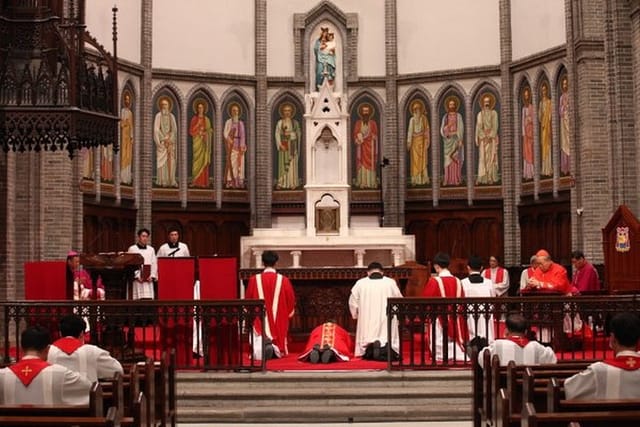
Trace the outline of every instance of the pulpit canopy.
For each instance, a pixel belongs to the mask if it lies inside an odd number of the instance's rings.
[[[605,268],[605,286],[610,293],[631,293],[640,292],[640,223],[627,206],[621,204],[602,231],[603,235],[603,248]]]

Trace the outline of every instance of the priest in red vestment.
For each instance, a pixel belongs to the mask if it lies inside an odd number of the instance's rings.
[[[546,250],[542,249],[536,253],[538,267],[534,270],[533,275],[528,281],[527,287],[521,291],[524,294],[540,293],[559,294],[563,295],[570,294],[571,288],[566,269],[557,263],[553,262],[549,254]]]
[[[465,360],[465,348],[466,344],[469,340],[469,334],[467,320],[463,313],[463,307],[459,306],[459,313],[453,313],[450,306],[448,316],[440,316],[437,321],[436,328],[436,360],[443,360],[444,356],[443,335],[442,331],[444,322],[447,322],[447,333],[448,355],[447,360]],[[465,296],[461,281],[448,270],[450,259],[449,255],[445,253],[439,252],[434,257],[433,263],[437,276],[430,278],[424,288],[423,297],[430,298],[438,297],[447,298],[462,298]]]
[[[353,340],[346,330],[334,322],[330,321],[320,325],[313,329],[307,342],[304,352],[297,359],[314,363],[320,362],[328,363],[334,360],[343,361],[349,361],[353,356]]]
[[[262,254],[262,261],[265,267],[264,271],[251,277],[246,291],[245,298],[250,299],[259,299],[264,300],[267,320],[267,324],[263,325],[260,319],[255,319],[253,331],[253,353],[255,358],[259,360],[263,358],[267,359],[288,355],[288,348],[287,344],[289,324],[289,320],[295,313],[295,296],[292,284],[288,278],[276,272],[275,265],[279,259],[277,253],[268,250]],[[264,344],[265,354],[262,354],[263,340]]]

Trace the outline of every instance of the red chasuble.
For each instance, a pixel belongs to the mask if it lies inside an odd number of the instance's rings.
[[[83,345],[83,342],[75,338],[71,337],[63,337],[53,342],[53,346],[54,345],[67,354],[70,355],[80,347]]]
[[[41,359],[37,358],[31,359],[24,359],[9,367],[17,377],[23,383],[25,387],[28,387],[35,377],[44,369],[50,365],[49,363]]]
[[[336,324],[331,322],[327,322],[314,328],[307,342],[304,352],[297,358],[303,360],[308,356],[316,344],[322,349],[326,345],[337,354],[339,360],[347,361],[353,357],[353,342],[348,332],[343,328]]]

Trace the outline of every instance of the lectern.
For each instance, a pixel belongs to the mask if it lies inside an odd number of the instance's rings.
[[[105,293],[106,299],[127,299],[127,295],[132,295],[132,285],[135,271],[139,269],[144,263],[144,259],[140,254],[130,253],[101,253],[93,255],[84,254],[80,256],[80,262],[90,273],[95,287],[98,277],[101,277],[105,288]],[[94,288],[94,296],[97,291]]]

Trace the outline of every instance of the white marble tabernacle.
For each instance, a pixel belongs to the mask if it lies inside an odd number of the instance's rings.
[[[326,79],[319,91],[305,95],[305,154],[306,158],[305,217],[293,218],[273,218],[272,228],[255,228],[251,236],[241,237],[241,268],[252,268],[261,267],[261,254],[267,250],[276,251],[280,256],[279,267],[365,267],[370,261],[378,261],[387,266],[397,266],[415,258],[415,241],[413,235],[404,235],[401,228],[379,226],[377,217],[350,217],[349,210],[348,154],[349,148],[347,102],[346,97],[329,85]]]

